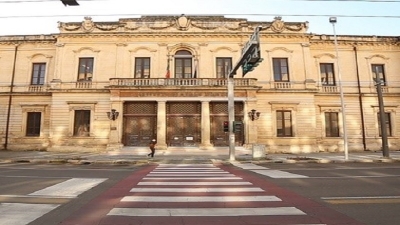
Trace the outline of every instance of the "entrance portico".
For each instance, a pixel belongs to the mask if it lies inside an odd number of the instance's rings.
[[[124,82],[120,82],[115,86],[110,86],[111,98],[110,97],[112,107],[119,110],[120,114],[119,118],[115,121],[115,126],[118,131],[118,138],[117,142],[124,146],[147,146],[151,139],[157,139],[157,147],[160,149],[166,149],[169,147],[197,147],[203,149],[228,146],[229,140],[228,134],[224,131],[223,126],[224,121],[228,121],[228,108],[226,88],[225,83],[221,81],[220,85],[217,85],[211,89],[207,84],[207,88],[200,88],[202,85],[196,81],[196,85],[180,89],[170,88],[157,89],[158,85],[152,85],[136,89],[134,87],[124,88],[120,85],[124,83],[127,79],[123,79]],[[238,86],[239,87],[235,94],[235,121],[241,121],[243,125],[239,132],[235,134],[236,146],[242,146],[248,143],[248,135],[244,134],[255,129],[248,129],[248,117],[247,119],[248,101],[252,106],[255,102],[253,98],[248,99],[247,95],[254,91],[253,86],[247,90],[243,87],[244,83],[249,84],[241,80]],[[179,82],[172,79],[159,79],[165,82]],[[187,80],[182,85],[187,86]],[[160,83],[161,81],[152,83]]]

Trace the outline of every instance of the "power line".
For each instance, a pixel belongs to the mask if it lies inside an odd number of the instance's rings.
[[[288,1],[301,1],[318,2],[364,2],[381,3],[400,3],[400,1],[398,0],[285,0]]]
[[[284,0],[287,1],[296,1],[315,2],[362,2],[381,3],[400,3],[400,0]],[[59,2],[59,0],[3,0],[5,1],[0,1],[0,5],[2,3],[21,3],[40,2]],[[80,0],[81,2],[88,1],[110,1],[108,0]]]
[[[357,15],[323,14],[256,14],[236,14],[228,13],[226,14],[207,14],[207,16],[257,16],[261,17],[266,16],[274,16],[297,17],[331,17],[352,18],[383,18],[396,19],[400,18],[400,16],[380,15]],[[86,14],[82,15],[76,14],[78,15],[43,15],[9,16],[0,16],[1,19],[8,18],[40,18],[63,17],[81,17],[90,16],[95,17],[93,16],[100,17],[121,17],[132,16],[136,17],[145,16],[176,16],[179,14],[121,14],[94,14],[90,15]],[[187,16],[205,16],[205,14],[184,14]]]
[[[19,0],[21,1],[15,0],[6,0],[4,1],[0,1],[0,5],[2,3],[36,3],[51,2],[55,2],[59,3],[61,1],[59,0]],[[103,1],[109,1],[107,0],[79,0],[79,2],[86,2]]]

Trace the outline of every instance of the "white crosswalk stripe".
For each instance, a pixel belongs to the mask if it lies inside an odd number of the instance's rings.
[[[112,209],[108,215],[133,216],[236,216],[257,216],[280,215],[305,215],[305,213],[298,209],[294,207],[271,207],[269,208],[175,208],[163,209],[159,208],[155,209],[143,208],[116,208]]]
[[[107,179],[97,179],[77,178],[73,178],[68,180],[52,186],[46,188],[32,193],[28,195],[35,196],[53,196],[72,197],[76,197],[80,194],[90,189],[106,180]]]
[[[0,221],[0,225],[25,225],[40,217],[61,205],[59,204],[44,204],[22,203],[0,203],[0,213],[1,217]],[[26,195],[14,195],[14,197],[23,198],[74,198],[86,191],[92,188],[105,181],[106,179],[78,178],[73,178],[68,180],[31,193]],[[7,195],[9,197],[13,197],[12,195]],[[0,197],[8,197],[2,195]]]
[[[282,200],[274,196],[211,196],[184,196],[186,197],[178,196],[126,196],[120,201],[131,202],[245,202],[252,201],[256,202],[259,201],[280,201]]]
[[[255,187],[251,187],[243,188],[245,187],[237,188],[133,188],[132,187],[131,192],[177,192],[181,193],[200,192],[249,192],[263,192],[265,191],[260,188]]]
[[[260,166],[250,163],[233,163],[234,166],[244,169],[249,170],[256,173],[263,175],[268,176],[272,178],[308,178],[308,176],[301,175],[287,172],[278,170],[271,170],[265,167]]]
[[[54,204],[35,204],[13,203],[0,203],[0,213],[1,217],[0,221],[0,225],[25,225],[40,217],[45,214],[58,207],[60,205]]]

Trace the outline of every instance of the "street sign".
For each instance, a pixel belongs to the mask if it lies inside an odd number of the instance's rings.
[[[258,66],[259,62],[261,62],[262,61],[260,49],[259,32],[260,32],[262,28],[261,27],[257,27],[255,31],[250,38],[251,39],[247,42],[242,50],[242,54],[241,58],[242,58],[241,62],[242,72],[243,77],[249,72],[255,69],[253,68],[257,66]]]

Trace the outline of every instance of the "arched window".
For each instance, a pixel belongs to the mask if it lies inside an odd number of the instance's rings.
[[[190,52],[186,50],[180,50],[175,53],[175,78],[193,78],[192,69],[192,60],[193,56],[192,56],[191,52]]]

